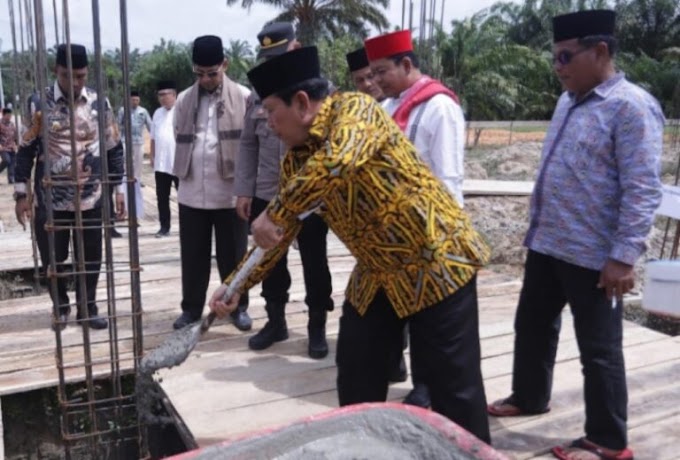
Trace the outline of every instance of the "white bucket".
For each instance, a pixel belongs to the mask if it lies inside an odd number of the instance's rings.
[[[674,316],[680,318],[680,260],[660,260],[647,263],[646,268],[645,283],[642,301],[643,308],[649,311],[660,314]]]

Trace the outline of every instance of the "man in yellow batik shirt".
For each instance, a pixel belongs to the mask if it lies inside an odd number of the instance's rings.
[[[341,320],[336,357],[338,369],[337,385],[340,405],[386,400],[391,351],[400,347],[405,322],[410,325],[411,351],[423,362],[425,383],[431,388],[432,409],[443,414],[485,442],[490,442],[484,389],[480,366],[476,273],[488,259],[489,250],[451,194],[420,159],[416,151],[391,118],[370,96],[357,93],[337,93],[329,97],[327,82],[321,78],[316,47],[306,47],[277,56],[251,70],[248,75],[267,112],[269,125],[290,149],[283,160],[279,192],[251,226],[256,245],[268,251],[262,264],[250,274],[243,291],[260,281],[286,249],[302,225],[297,217],[315,209],[358,260],[347,287]],[[224,303],[225,283],[214,294],[209,305],[220,317],[237,308],[239,293]]]

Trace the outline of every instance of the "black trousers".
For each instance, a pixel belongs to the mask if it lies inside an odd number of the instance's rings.
[[[96,290],[101,266],[102,252],[101,207],[82,212],[84,257],[86,274],[84,276],[88,311],[91,316],[98,313],[96,302]],[[51,300],[60,313],[70,313],[70,303],[67,291],[70,274],[77,270],[78,247],[73,229],[64,229],[54,231],[54,239],[55,259],[57,266],[57,291],[55,299],[50,286]],[[45,207],[36,208],[35,224],[36,238],[43,270],[47,270],[50,264],[48,234],[45,228],[47,220]],[[66,211],[53,211],[54,227],[66,227],[75,225],[75,213]],[[80,288],[81,275],[75,274],[75,281],[76,300],[79,306],[81,301]],[[71,264],[63,264],[69,253],[69,245],[72,240],[74,251]],[[79,311],[78,317],[82,316]]]
[[[178,177],[162,172],[155,172],[156,194],[158,211],[161,231],[169,231],[171,227],[170,198],[171,187],[174,184],[176,191],[179,183]]]
[[[7,169],[8,183],[13,183],[14,181],[16,157],[16,153],[12,151],[2,151],[0,154],[0,174],[6,167]]]
[[[180,246],[182,274],[182,298],[181,309],[197,319],[202,315],[206,300],[206,292],[210,281],[212,240],[213,228],[215,235],[216,257],[220,279],[224,280],[237,266],[246,253],[247,243],[247,224],[237,216],[235,209],[224,209],[210,210],[194,208],[179,204]],[[247,309],[248,301],[248,292],[241,296],[239,306]]]
[[[303,274],[306,291],[305,302],[310,311],[333,309],[332,292],[332,281],[327,259],[327,242],[328,226],[319,215],[312,214],[303,221],[302,227],[297,237],[303,268]],[[288,301],[288,292],[291,285],[291,278],[287,266],[287,252],[277,263],[262,282],[262,296],[269,305],[285,305]],[[254,196],[251,207],[251,222],[266,209],[268,202]]]
[[[310,311],[332,311],[334,307],[332,297],[332,281],[327,258],[327,241],[328,227],[324,220],[317,214],[312,214],[303,220],[301,229],[297,236],[298,248],[300,253],[306,292],[305,302]]]
[[[404,319],[399,319],[383,290],[378,291],[364,316],[360,316],[354,307],[346,301],[343,306],[337,349],[336,360],[338,369],[337,384],[340,405],[386,401],[388,389],[388,376],[392,366],[391,354],[402,345],[404,324],[408,323],[410,330],[411,352],[421,365],[421,376],[430,391],[433,410],[444,415],[483,441],[490,443],[490,436],[481,366],[476,277],[452,295],[440,302]]]
[[[612,308],[604,289],[597,288],[600,272],[567,263],[530,250],[526,262],[524,280],[515,321],[515,345],[513,375],[513,394],[520,408],[530,411],[539,411],[548,405],[551,394],[555,360],[561,323],[561,313],[566,303],[570,303],[583,372],[586,416],[585,433],[590,441],[611,449],[624,449],[627,445],[627,391],[622,342],[622,307]]]

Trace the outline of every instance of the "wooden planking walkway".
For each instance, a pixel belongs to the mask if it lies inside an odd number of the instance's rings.
[[[292,338],[263,352],[252,352],[247,347],[247,339],[255,332],[243,334],[227,323],[216,323],[184,365],[162,373],[164,388],[201,446],[238,436],[251,430],[286,424],[305,416],[336,408],[334,354],[319,362],[306,357],[306,315],[300,263],[297,251],[291,250],[289,261],[294,281],[287,315]],[[680,459],[676,450],[680,440],[680,395],[675,384],[680,376],[680,338],[672,338],[626,322],[625,339],[630,397],[630,438],[638,459]],[[515,458],[553,458],[546,454],[550,446],[581,435],[583,423],[582,381],[570,316],[566,312],[555,374],[555,388],[551,412],[542,416],[491,421],[495,446]],[[56,385],[57,377],[54,356],[54,335],[48,330],[50,303],[46,294],[40,296],[0,302],[0,395]],[[144,311],[145,348],[150,349],[165,339],[179,310],[180,292],[179,252],[176,221],[171,238],[155,239],[152,234],[156,231],[153,184],[148,182],[144,190],[147,215],[141,222],[139,243],[142,263],[141,282]],[[508,394],[511,383],[513,338],[512,321],[520,282],[505,276],[483,271],[479,281],[483,369],[487,394],[490,401]],[[353,263],[342,244],[333,238],[329,246],[336,305],[341,305],[343,289]],[[0,235],[1,261],[20,257],[31,249],[27,234],[13,230]],[[79,328],[71,324],[63,333],[67,363],[82,362],[82,340]],[[123,317],[119,322],[122,369],[132,369],[131,321]],[[251,297],[251,314],[255,320],[254,331],[264,326],[265,314],[258,287]],[[107,356],[106,332],[92,332],[92,339],[102,341],[92,348],[95,359]],[[339,308],[329,315],[328,332],[332,351],[336,344]],[[129,292],[129,274],[116,273],[117,297],[125,297]],[[127,260],[127,239],[113,241],[117,261]],[[390,387],[390,400],[400,400],[410,388],[407,382]],[[68,380],[76,381],[84,378],[82,368],[67,369]],[[96,367],[97,375],[106,376],[111,370],[104,362]],[[6,186],[0,186],[0,201],[6,202]],[[129,307],[129,302],[116,302],[120,312]],[[219,283],[215,269],[210,290]],[[98,298],[105,297],[103,277]]]

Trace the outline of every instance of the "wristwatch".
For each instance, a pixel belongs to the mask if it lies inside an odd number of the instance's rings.
[[[13,195],[14,200],[16,201],[27,198],[27,194],[22,192],[14,192]]]

